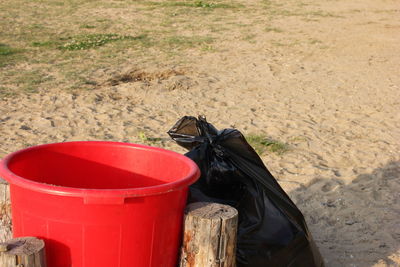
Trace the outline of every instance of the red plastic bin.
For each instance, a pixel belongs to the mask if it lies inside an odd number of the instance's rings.
[[[171,267],[176,266],[181,236],[182,219],[187,197],[188,187],[198,179],[199,171],[195,163],[188,158],[172,151],[140,145],[114,142],[67,142],[35,146],[15,152],[5,157],[0,164],[0,176],[7,180],[10,185],[14,237],[27,236],[34,236],[44,239],[46,244],[47,263],[49,267]]]

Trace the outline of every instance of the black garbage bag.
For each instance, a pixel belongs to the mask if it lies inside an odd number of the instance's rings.
[[[237,267],[278,267],[282,266],[299,267],[324,267],[323,260],[307,228],[303,215],[280,186],[265,166],[255,151],[247,142],[244,137],[238,130],[230,129],[219,131],[206,121],[205,117],[194,118],[196,117],[185,116],[176,123],[168,133],[178,144],[190,151],[185,155],[197,163],[201,171],[201,178],[190,187],[189,203],[201,201],[218,203],[231,205],[237,209],[239,214],[237,253]]]

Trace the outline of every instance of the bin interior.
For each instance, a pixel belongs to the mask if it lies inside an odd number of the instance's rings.
[[[71,143],[35,147],[18,154],[10,160],[8,167],[11,172],[25,179],[56,186],[90,189],[116,189],[139,188],[159,185],[176,181],[188,175],[190,169],[185,162],[172,154],[159,150],[153,150],[142,147],[127,146],[108,143]]]

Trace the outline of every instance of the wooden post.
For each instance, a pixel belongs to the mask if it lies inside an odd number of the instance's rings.
[[[9,186],[7,182],[0,177],[0,202],[3,203],[9,203],[10,199],[9,198]]]
[[[11,209],[10,200],[9,187],[8,183],[4,180],[0,178],[0,242],[4,242],[9,239],[12,238],[11,221]]]
[[[12,239],[4,243],[0,243],[0,267],[46,267],[45,252],[45,245],[43,240],[38,239],[34,237],[23,237]]]
[[[184,227],[184,233],[183,244],[181,250],[180,267],[236,267],[236,242],[238,218],[238,213],[236,209],[230,206],[214,203],[199,202],[188,205],[185,212]]]

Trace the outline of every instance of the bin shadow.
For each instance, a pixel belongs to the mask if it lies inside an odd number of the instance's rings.
[[[400,161],[392,161],[370,173],[361,174],[348,184],[338,179],[316,178],[307,185],[290,192],[289,195],[304,214],[308,225],[319,248],[326,262],[326,267],[353,266],[365,267],[370,266],[399,266],[392,258],[397,257],[400,247]]]

